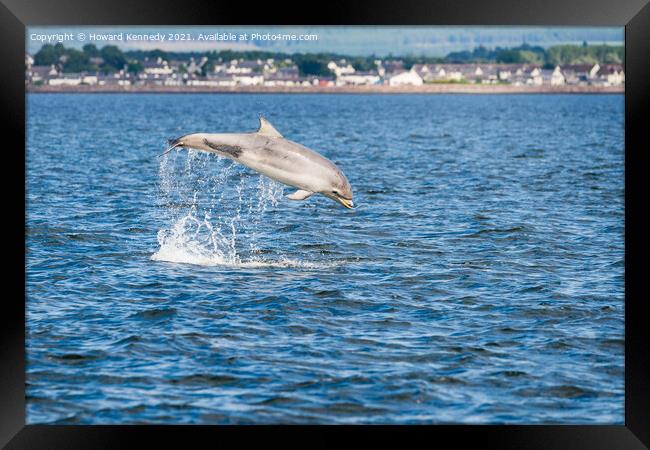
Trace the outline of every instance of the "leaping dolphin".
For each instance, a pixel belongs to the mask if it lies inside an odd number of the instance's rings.
[[[260,117],[259,129],[255,132],[247,133],[228,133],[216,134],[198,133],[188,134],[169,141],[170,146],[163,155],[178,147],[190,148],[214,153],[237,162],[281,183],[298,188],[296,192],[287,196],[290,200],[304,200],[315,193],[319,193],[338,202],[347,208],[353,208],[353,196],[351,187],[345,175],[335,164],[318,153],[304,146],[284,138],[264,117]]]

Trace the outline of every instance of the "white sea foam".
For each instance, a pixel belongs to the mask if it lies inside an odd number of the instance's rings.
[[[269,228],[275,224],[269,219],[268,214],[283,196],[283,185],[262,176],[252,177],[239,166],[209,154],[191,151],[186,155],[174,151],[161,158],[159,173],[159,201],[163,218],[171,226],[159,230],[157,238],[159,249],[151,256],[151,260],[206,266],[222,266],[248,268],[259,268],[268,267],[317,269],[334,267],[339,263],[326,263],[301,261],[279,254],[269,257],[260,255],[260,242],[264,233],[269,234]]]
[[[159,251],[152,255],[151,259],[157,261],[204,266],[221,266],[237,268],[290,268],[313,269],[324,269],[333,268],[339,266],[340,262],[315,262],[303,261],[286,258],[280,258],[276,260],[259,258],[260,259],[240,260],[230,260],[222,258],[217,255],[204,255],[193,253],[185,248],[172,248],[171,246],[162,247]]]

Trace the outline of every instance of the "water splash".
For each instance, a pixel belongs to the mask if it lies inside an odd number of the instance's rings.
[[[304,267],[303,263],[289,259],[282,255],[276,260],[265,260],[259,255],[265,251],[262,241],[262,230],[265,225],[272,226],[276,221],[270,215],[283,195],[283,185],[264,177],[253,175],[237,164],[210,154],[190,150],[186,155],[180,152],[172,152],[161,158],[159,169],[159,204],[166,222],[172,225],[168,228],[163,228],[158,233],[159,250],[151,256],[152,260],[205,265],[220,265],[250,267],[257,267],[274,265]]]

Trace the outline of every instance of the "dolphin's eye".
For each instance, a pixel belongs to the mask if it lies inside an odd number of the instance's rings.
[[[340,194],[335,190],[333,191],[332,192],[332,193],[338,196]]]

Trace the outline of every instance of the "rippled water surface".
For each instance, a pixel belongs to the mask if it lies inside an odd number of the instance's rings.
[[[624,279],[624,196],[623,95],[327,95],[33,94],[28,97],[27,198],[27,421],[33,423],[623,423]],[[285,198],[292,190],[215,155],[179,150],[159,158],[169,138],[196,131],[238,132],[255,130],[261,113],[285,136],[323,153],[338,164],[352,183],[357,209],[348,210],[321,195],[296,203]]]

